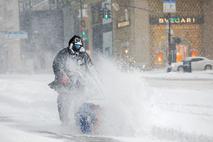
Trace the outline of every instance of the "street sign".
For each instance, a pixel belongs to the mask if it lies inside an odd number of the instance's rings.
[[[28,34],[26,32],[22,31],[10,32],[6,31],[2,31],[1,33],[0,31],[0,38],[13,39],[27,39],[28,38]]]
[[[123,22],[118,22],[117,26],[118,28],[122,28],[130,25],[130,22],[128,21],[121,21]]]
[[[164,0],[163,3],[163,12],[166,13],[175,13],[176,11],[176,0]]]
[[[81,18],[81,11],[82,13],[82,17],[87,18],[88,18],[88,12],[87,8],[83,8],[82,11],[80,8],[79,11],[78,18]]]

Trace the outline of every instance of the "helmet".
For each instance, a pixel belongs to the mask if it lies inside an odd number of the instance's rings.
[[[76,35],[74,35],[70,40],[68,44],[68,48],[73,50],[75,52],[80,52],[78,51],[83,50],[81,49],[83,46],[83,41],[81,37]]]

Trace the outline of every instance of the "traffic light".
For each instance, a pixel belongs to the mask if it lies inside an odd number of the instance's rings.
[[[84,47],[87,51],[89,48],[89,38],[87,26],[86,20],[88,19],[85,18],[81,20],[80,23],[80,36],[82,37],[84,45]]]
[[[81,30],[81,36],[84,42],[84,46],[86,50],[87,49],[88,51],[89,47],[89,40],[88,31],[87,30],[83,30],[82,32]]]
[[[86,31],[82,31],[81,34],[84,39],[87,35]]]
[[[110,18],[112,17],[112,14],[111,10],[107,10],[107,17]]]
[[[109,19],[109,16],[107,11],[104,11],[103,19],[104,18],[105,19]]]
[[[111,18],[112,17],[112,13],[111,10],[107,9],[108,8],[104,8],[100,10],[100,15],[101,15],[103,19],[107,20]]]

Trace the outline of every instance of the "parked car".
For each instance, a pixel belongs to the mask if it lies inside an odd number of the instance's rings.
[[[176,72],[176,71],[180,72],[184,72],[183,61],[182,62],[172,63],[170,67],[171,69],[169,70],[174,71]]]
[[[174,71],[184,72],[189,66],[189,62],[191,65],[191,69],[192,71],[199,70],[212,70],[213,68],[213,60],[211,60],[205,57],[201,57],[197,56],[199,57],[187,57],[184,61],[177,63],[172,63],[171,66],[171,70]]]

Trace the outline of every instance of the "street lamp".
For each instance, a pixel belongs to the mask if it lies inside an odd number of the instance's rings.
[[[129,50],[128,52],[128,48],[127,50],[126,48],[124,52],[127,54],[128,54]]]

